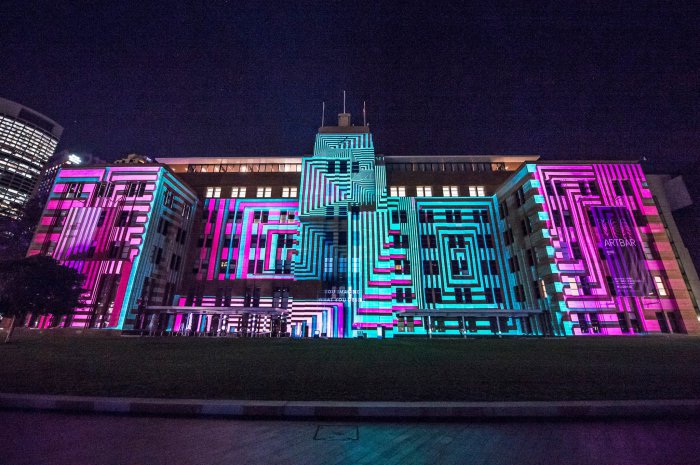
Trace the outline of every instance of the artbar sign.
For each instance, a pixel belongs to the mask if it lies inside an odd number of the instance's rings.
[[[653,281],[646,265],[643,249],[633,220],[629,210],[625,207],[611,206],[603,206],[599,207],[590,207],[598,237],[598,244],[607,263],[611,276],[608,281],[612,287],[611,291],[622,296],[647,296],[654,293]]]

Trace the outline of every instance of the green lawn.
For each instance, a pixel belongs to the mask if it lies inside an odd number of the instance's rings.
[[[0,392],[117,396],[185,398],[298,400],[394,400],[398,401],[441,400],[457,401],[700,398],[700,338],[685,337],[584,338],[554,339],[454,339],[334,340],[159,338],[53,338],[48,336],[38,340],[23,340],[0,346]]]

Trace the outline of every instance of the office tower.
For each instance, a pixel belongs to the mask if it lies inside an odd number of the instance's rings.
[[[19,217],[31,196],[42,169],[54,152],[63,130],[61,126],[47,117],[40,114],[15,102],[0,98],[0,215],[15,218]]]

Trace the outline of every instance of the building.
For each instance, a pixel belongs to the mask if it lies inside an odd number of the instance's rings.
[[[104,164],[105,161],[90,154],[77,154],[67,150],[62,151],[52,156],[43,168],[34,189],[33,197],[34,195],[45,202],[53,186],[56,177],[60,169],[68,166],[77,165],[87,165]]]
[[[130,153],[124,157],[115,161],[114,164],[141,164],[152,163],[153,161],[152,159],[146,156],[134,153]]]
[[[14,102],[0,98],[0,215],[18,219],[32,195],[37,181],[44,166],[53,154],[63,131],[62,127],[52,120],[32,110]]]
[[[504,335],[625,335],[659,333],[699,333],[698,311],[684,265],[677,259],[671,237],[672,216],[665,216],[638,162],[544,162],[536,156],[387,156],[376,154],[370,127],[350,125],[350,115],[341,113],[338,126],[319,128],[312,156],[274,158],[171,158],[148,164],[64,168],[59,172],[29,254],[49,254],[84,273],[90,294],[84,307],[63,325],[162,334],[180,334],[357,337]],[[41,327],[46,321],[28,318],[27,325]]]

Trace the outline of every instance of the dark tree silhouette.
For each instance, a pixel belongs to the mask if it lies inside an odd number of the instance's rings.
[[[0,261],[0,313],[5,318],[12,318],[11,323],[5,343],[9,341],[17,321],[20,321],[30,313],[37,315],[53,315],[53,325],[59,324],[61,315],[70,315],[81,302],[83,276],[75,270],[64,266],[51,257],[39,255],[20,259]]]
[[[36,227],[41,217],[45,199],[34,197],[29,202],[25,208],[22,215],[18,220],[0,215],[0,256],[4,259],[19,259],[26,255]]]

